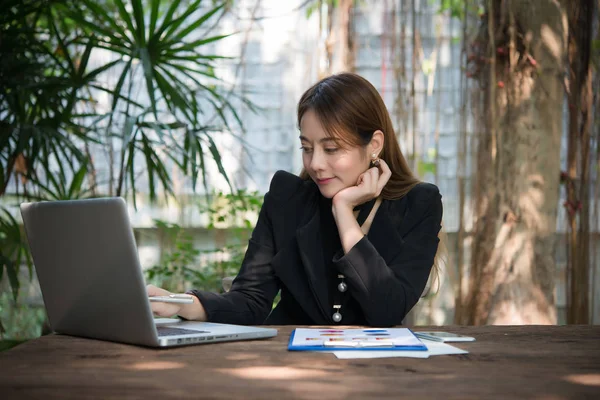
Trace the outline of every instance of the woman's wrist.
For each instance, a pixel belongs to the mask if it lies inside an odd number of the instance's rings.
[[[340,240],[344,253],[349,252],[355,244],[363,238],[364,234],[361,229],[355,218],[353,208],[351,205],[345,204],[334,204],[332,207],[332,212],[338,229]]]
[[[335,209],[348,209],[352,210],[356,206],[355,205],[348,203],[347,200],[342,197],[338,196],[334,196],[332,200],[332,208]]]
[[[178,315],[188,320],[205,321],[207,320],[207,316],[204,307],[196,296],[193,296],[193,303],[182,306]]]
[[[334,199],[332,202],[332,213],[337,224],[338,219],[347,217],[354,218],[353,206],[349,204],[338,201]]]

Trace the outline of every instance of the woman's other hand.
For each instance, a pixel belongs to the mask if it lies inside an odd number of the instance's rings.
[[[171,317],[179,313],[184,304],[173,303],[155,302],[150,302],[151,308],[154,315],[161,317]],[[157,287],[153,285],[147,285],[146,289],[148,296],[168,296],[172,294],[172,293],[164,289]]]
[[[388,165],[381,158],[379,161],[379,167],[372,167],[359,176],[358,180],[356,185],[344,189],[337,193],[332,199],[334,209],[338,207],[344,207],[353,209],[354,207],[369,201],[379,196],[391,176],[391,171]]]
[[[189,320],[195,320],[206,321],[206,314],[202,305],[196,296],[192,296],[193,300],[192,304],[169,303],[163,302],[150,302],[151,308],[154,315],[161,317],[170,317],[178,315]],[[171,292],[153,285],[147,285],[146,289],[148,296],[168,296],[172,294]]]

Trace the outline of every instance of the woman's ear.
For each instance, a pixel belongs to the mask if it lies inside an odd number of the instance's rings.
[[[369,144],[369,149],[368,154],[375,154],[379,157],[383,149],[384,141],[384,135],[382,131],[380,130],[376,130],[373,134],[372,138]]]

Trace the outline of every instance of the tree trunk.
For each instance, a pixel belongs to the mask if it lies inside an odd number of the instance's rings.
[[[568,96],[569,114],[568,150],[566,178],[567,198],[566,204],[568,223],[568,256],[567,273],[568,277],[567,322],[574,324],[589,323],[589,260],[589,215],[590,146],[593,96],[592,91],[592,78],[590,58],[591,53],[594,9],[596,0],[580,0],[576,2],[570,2],[568,8],[569,32],[568,48],[569,68]]]
[[[475,49],[484,52],[475,57],[477,77],[484,88],[485,130],[478,140],[478,154],[474,197],[476,212],[468,302],[462,322],[469,324],[556,324],[554,260],[555,233],[559,193],[560,149],[562,127],[563,77],[566,42],[565,8],[553,0],[513,0],[508,1],[490,1],[482,23],[483,29]]]
[[[353,72],[355,69],[355,59],[356,55],[353,19],[353,4],[354,0],[339,0],[337,7],[331,5],[334,17],[332,26],[328,40],[328,44],[331,49],[330,53],[332,62],[331,73],[343,72]]]
[[[465,274],[464,267],[464,247],[466,235],[465,222],[466,176],[467,178],[467,152],[468,148],[467,137],[467,115],[469,84],[465,74],[461,74],[460,85],[461,90],[460,111],[460,132],[458,144],[458,183],[459,217],[459,223],[457,235],[457,249],[456,266],[457,276],[455,290],[455,312],[454,321],[461,321],[462,319],[464,304],[464,299],[463,282]],[[469,41],[469,29],[468,4],[466,1],[463,6],[465,18],[462,24],[462,45],[460,61],[461,69],[466,70],[467,52],[467,48]]]

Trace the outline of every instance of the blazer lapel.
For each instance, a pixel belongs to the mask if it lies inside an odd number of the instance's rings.
[[[318,206],[312,217],[307,224],[297,229],[296,236],[300,257],[305,270],[309,285],[321,312],[328,322],[330,318],[327,312],[329,307],[328,302],[328,292],[325,267],[323,259],[322,244],[322,237],[320,231],[320,212]]]

